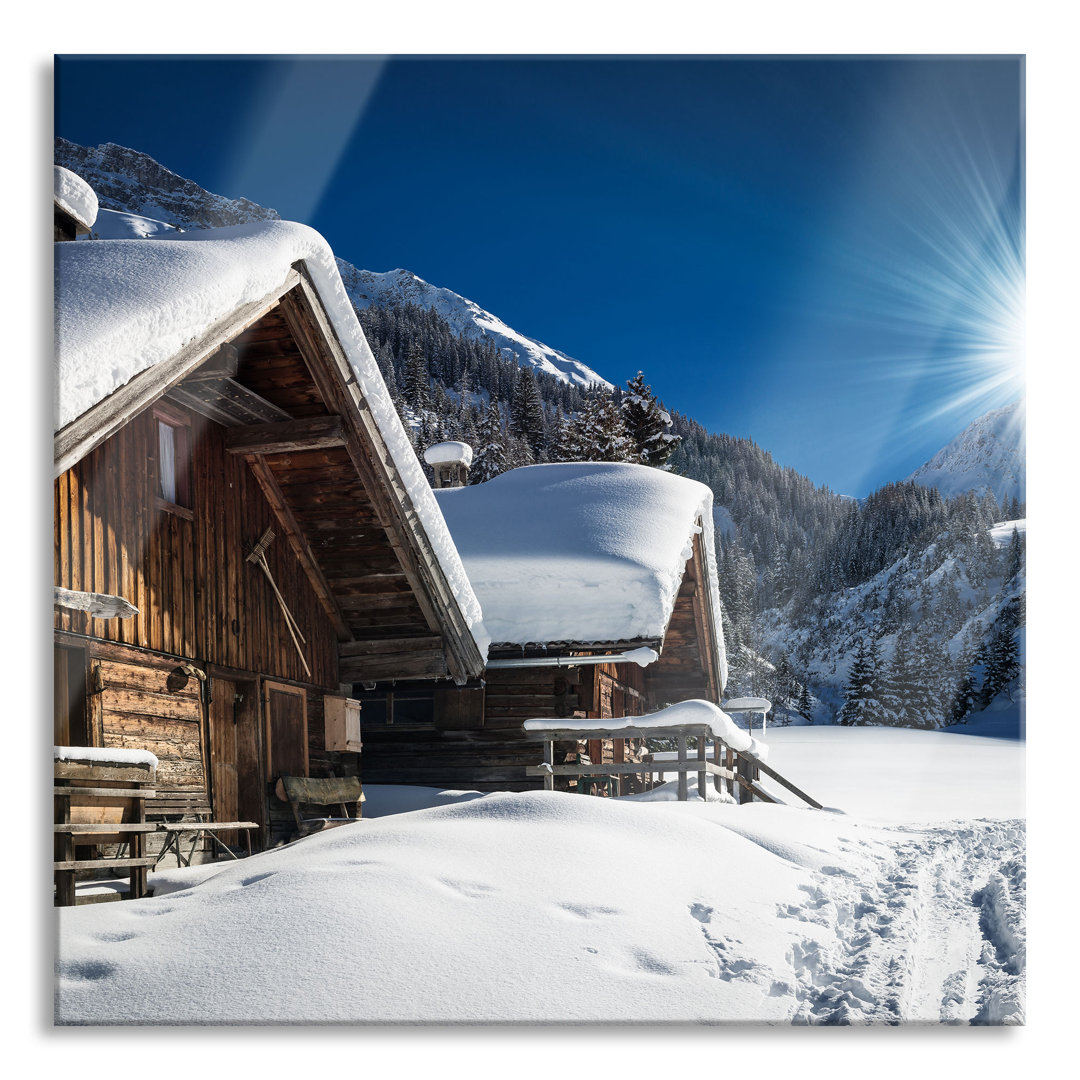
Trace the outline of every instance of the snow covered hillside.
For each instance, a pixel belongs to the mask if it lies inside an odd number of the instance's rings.
[[[954,707],[968,677],[974,681],[966,692],[972,696],[986,681],[989,652],[997,631],[1014,612],[1023,610],[1026,588],[1022,546],[1026,533],[1026,520],[994,523],[982,535],[944,536],[921,550],[911,551],[860,585],[839,591],[818,607],[812,618],[796,623],[786,609],[770,609],[761,618],[761,646],[766,652],[791,658],[797,669],[807,674],[817,700],[813,716],[814,722],[836,723],[861,641],[874,640],[880,681],[886,681],[888,669],[895,667],[898,650],[911,657],[911,671],[924,673],[926,722],[929,727],[948,726],[952,721],[947,709]],[[1019,675],[1006,680],[1001,702],[985,701],[972,706],[975,714],[994,704],[1000,735],[1023,736],[1024,666],[1025,633],[1022,618],[1016,631]],[[1011,719],[1012,731],[1003,730],[1006,711]],[[913,689],[911,706],[918,709]]]
[[[1017,1023],[1024,1018],[1026,951],[1022,744],[939,733],[873,729],[790,729],[776,734],[770,761],[840,813],[785,805],[613,800],[556,792],[475,794],[370,787],[364,820],[245,860],[152,874],[155,896],[146,900],[60,909],[56,1016],[62,1024],[465,1022],[767,1022],[773,1024]]]
[[[153,236],[157,231],[130,219],[131,215],[151,219],[151,226],[195,229],[279,219],[277,212],[243,198],[233,200],[208,192],[195,183],[173,173],[145,154],[110,143],[97,147],[83,147],[58,137],[55,142],[54,161],[83,178],[96,193],[102,207],[129,216],[124,224],[108,219],[101,223],[107,231],[94,230],[103,238]],[[475,303],[447,289],[432,285],[403,269],[379,273],[363,270],[340,258],[337,263],[351,301],[359,308],[403,301],[437,311],[461,337],[490,341],[508,357],[575,386],[612,385],[583,363],[517,331]]]
[[[1026,434],[1026,404],[1022,401],[987,413],[978,418],[927,462],[907,478],[928,487],[936,487],[943,496],[950,497],[973,489],[978,497],[991,491],[999,502],[1007,498],[1026,502],[1025,440]]]
[[[339,260],[341,274],[350,298],[358,308],[395,303],[410,303],[427,310],[434,310],[443,317],[457,335],[474,340],[489,340],[507,357],[571,383],[584,387],[599,385],[611,388],[611,384],[586,365],[553,348],[520,333],[477,304],[448,289],[432,285],[404,269],[378,273],[358,269]]]

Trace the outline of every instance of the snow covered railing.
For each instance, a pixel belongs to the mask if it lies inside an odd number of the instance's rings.
[[[692,699],[643,716],[599,720],[570,718],[536,719],[525,721],[523,728],[526,739],[544,742],[544,761],[525,770],[528,776],[543,776],[545,790],[554,790],[554,776],[571,777],[677,773],[678,801],[688,800],[688,773],[698,773],[698,792],[703,792],[710,775],[718,792],[723,782],[731,796],[738,790],[740,801],[777,801],[756,785],[760,770],[817,810],[821,805],[763,763],[768,747],[737,727],[728,715],[711,702]],[[651,738],[675,738],[678,753],[673,760],[612,763],[554,764],[554,742],[596,739],[646,739]],[[687,741],[693,737],[697,743],[695,756],[691,758]],[[711,739],[714,760],[707,760],[707,748]]]

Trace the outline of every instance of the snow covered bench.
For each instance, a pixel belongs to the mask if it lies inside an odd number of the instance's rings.
[[[323,778],[298,777],[282,775],[277,782],[275,793],[279,800],[289,803],[295,819],[298,835],[302,837],[316,831],[361,820],[361,805],[365,799],[359,777]],[[304,808],[310,807],[336,807],[340,813],[339,817],[304,816]],[[353,804],[353,814],[349,814],[348,805]]]

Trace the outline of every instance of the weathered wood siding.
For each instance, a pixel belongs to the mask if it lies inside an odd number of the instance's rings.
[[[362,712],[363,752],[361,758],[361,774],[364,784],[406,784],[483,790],[532,790],[543,788],[542,778],[526,777],[525,768],[541,761],[541,744],[524,738],[522,727],[525,719],[600,715],[600,701],[620,702],[627,716],[643,712],[644,686],[641,668],[631,663],[563,668],[547,667],[488,670],[484,689],[436,689],[433,724],[403,728],[365,723]],[[561,762],[579,749],[573,744],[560,745],[557,760]],[[613,761],[615,751],[609,741],[602,760]],[[634,760],[635,747],[630,747],[625,760]]]
[[[206,789],[207,764],[204,751],[203,730],[204,714],[203,685],[200,679],[182,672],[174,660],[142,655],[136,664],[97,659],[91,661],[91,712],[96,744],[113,748],[150,750],[158,759],[156,783],[164,788]]]
[[[157,440],[155,420],[149,409],[54,481],[54,583],[69,589],[122,595],[140,610],[132,619],[99,619],[81,612],[57,611],[55,625],[58,630],[325,687],[337,688],[336,636],[297,559],[279,536],[266,552],[275,581],[307,639],[304,655],[311,669],[310,679],[305,673],[271,588],[262,571],[245,558],[266,528],[277,528],[275,517],[245,461],[224,451],[224,428],[191,413],[192,505],[190,516],[162,509],[156,496]]]

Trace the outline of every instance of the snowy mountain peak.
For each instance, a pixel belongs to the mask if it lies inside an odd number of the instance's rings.
[[[973,490],[980,496],[990,491],[1000,501],[1006,497],[1026,501],[1025,437],[1026,429],[1025,402],[1019,401],[1002,408],[991,411],[978,418],[933,457],[910,475],[907,479],[927,487],[935,487],[946,498]]]
[[[171,228],[190,229],[211,228],[280,218],[277,212],[246,199],[227,199],[175,174],[144,153],[111,143],[86,148],[59,137],[55,138],[54,162],[81,177],[94,191],[102,208],[125,216],[103,218],[109,236],[143,237],[161,234]],[[437,311],[460,336],[475,340],[490,340],[506,357],[577,386],[613,386],[587,365],[513,329],[496,316],[451,290],[434,286],[404,268],[381,273],[361,270],[338,258],[338,266],[351,301],[359,308],[405,302]]]
[[[474,340],[489,340],[508,357],[567,382],[584,387],[592,385],[611,386],[609,382],[583,363],[513,329],[500,319],[474,302],[448,289],[432,285],[410,271],[401,268],[381,273],[358,269],[339,259],[339,269],[351,300],[358,308],[408,302],[427,310],[435,310],[459,336]]]
[[[243,198],[231,199],[208,192],[196,183],[177,175],[146,154],[109,142],[95,147],[84,147],[57,136],[54,147],[54,162],[79,175],[93,190],[102,208],[145,217],[186,229],[211,228],[264,220],[279,220],[277,212]]]

